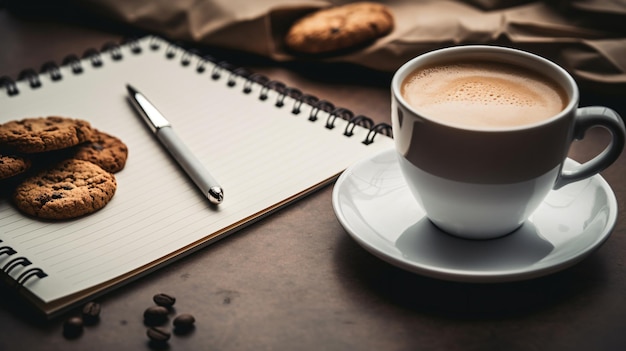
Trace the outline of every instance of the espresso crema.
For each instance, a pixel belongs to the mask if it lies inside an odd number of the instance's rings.
[[[514,65],[487,61],[466,61],[440,65],[433,65],[417,69],[407,76],[401,85],[401,95],[417,112],[425,117],[445,123],[463,127],[492,128],[513,127],[533,124],[553,117],[567,106],[567,97],[563,88],[549,78],[528,69]]]

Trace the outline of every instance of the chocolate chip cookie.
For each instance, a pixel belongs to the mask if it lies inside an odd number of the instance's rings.
[[[387,7],[381,4],[369,2],[357,2],[350,4],[319,10],[304,17],[294,23],[285,37],[285,43],[289,49],[299,53],[316,54],[328,53],[341,50],[358,47],[366,44],[391,32],[394,26],[393,15]]]
[[[88,161],[98,165],[105,170],[112,173],[118,172],[124,168],[128,154],[128,147],[118,138],[98,130],[94,128],[94,134],[91,139],[87,142],[77,146],[73,158]]]
[[[12,155],[7,155],[0,153],[0,180],[9,178],[19,174],[23,173],[29,169],[31,165],[31,160],[20,156]]]
[[[35,153],[61,149],[71,147],[87,141],[90,139],[93,133],[89,122],[83,120],[54,116],[42,117],[27,118],[20,120],[11,121],[0,125],[0,147],[7,148],[20,153]]]
[[[43,170],[20,183],[15,190],[13,197],[15,204],[20,211],[33,216],[46,219],[69,219],[92,213],[101,209],[111,200],[117,188],[117,184],[114,175],[104,170],[91,162],[73,159],[68,159],[48,169]]]

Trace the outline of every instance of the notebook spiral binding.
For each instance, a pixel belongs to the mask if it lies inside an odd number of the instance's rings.
[[[10,273],[19,266],[28,267],[33,263],[27,258],[23,256],[12,257],[18,253],[18,252],[11,247],[5,245],[0,247],[0,257],[6,255],[10,258],[0,269],[1,272],[8,277],[11,277]],[[49,275],[40,268],[35,267],[33,268],[29,268],[20,273],[17,278],[9,278],[10,285],[11,285],[18,289],[24,285],[29,280],[34,277],[42,279]],[[0,243],[4,242],[0,239]]]
[[[308,117],[309,121],[314,122],[318,120],[321,111],[327,113],[325,128],[334,129],[337,118],[349,121],[342,134],[347,137],[352,137],[356,125],[367,128],[369,131],[362,143],[367,145],[373,143],[376,135],[380,133],[392,137],[392,126],[386,123],[375,124],[371,118],[363,115],[356,115],[348,109],[336,106],[331,102],[303,92],[296,88],[286,86],[283,82],[272,80],[262,74],[250,72],[242,67],[237,67],[228,62],[218,60],[210,55],[204,54],[194,49],[188,49],[176,44],[168,42],[165,51],[165,58],[170,60],[180,56],[180,65],[187,66],[191,64],[191,58],[194,54],[201,58],[194,69],[200,74],[204,73],[207,69],[206,63],[210,62],[214,65],[210,73],[211,80],[219,80],[225,77],[227,86],[233,88],[237,86],[238,77],[245,79],[241,90],[245,94],[251,94],[253,83],[261,86],[258,99],[263,101],[268,99],[270,89],[278,93],[274,105],[278,108],[283,108],[287,97],[292,98],[294,102],[291,108],[291,113],[298,116],[306,105],[311,107]],[[87,49],[81,58],[88,60],[95,69],[104,65],[102,55],[109,54],[114,61],[123,60],[123,55],[119,45],[129,45],[132,54],[140,54],[143,50],[135,37],[123,40],[121,44],[113,43],[106,43],[100,50],[92,49]],[[60,67],[51,61],[43,64],[39,72],[33,69],[24,69],[18,76],[18,81],[27,81],[31,89],[39,89],[42,85],[39,74],[48,74],[52,81],[58,81],[63,79]],[[70,67],[72,74],[78,75],[83,73],[81,59],[75,55],[70,55],[62,60],[62,65]],[[15,80],[3,75],[0,79],[0,88],[4,87],[8,96],[14,96],[20,93]],[[159,50],[164,41],[157,36],[151,36],[148,46],[150,50]]]

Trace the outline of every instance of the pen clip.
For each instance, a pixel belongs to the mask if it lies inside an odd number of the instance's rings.
[[[131,103],[135,106],[138,111],[141,111],[141,116],[147,123],[151,127],[152,132],[156,132],[157,130],[162,128],[171,126],[169,122],[156,108],[149,100],[134,88],[128,84],[126,86],[129,94]]]

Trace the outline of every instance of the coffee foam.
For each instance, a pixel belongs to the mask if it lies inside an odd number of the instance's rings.
[[[416,71],[406,78],[402,86],[402,94],[409,104],[422,114],[445,123],[482,127],[508,127],[535,123],[554,116],[565,107],[565,94],[560,87],[550,80],[524,68],[495,62],[469,62],[427,67]]]

